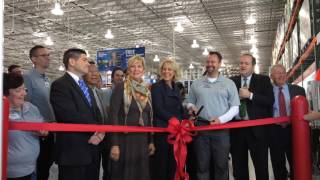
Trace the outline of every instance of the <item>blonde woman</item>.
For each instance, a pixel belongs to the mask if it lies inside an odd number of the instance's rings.
[[[142,78],[145,70],[145,63],[143,58],[139,56],[133,56],[128,62],[127,76],[124,82],[117,85],[112,93],[110,107],[111,123],[115,125],[138,126],[152,126],[152,113],[151,94]],[[111,149],[110,156],[112,161],[111,166],[111,180],[150,180],[149,169],[149,155],[153,154],[155,150],[153,143],[152,138],[150,133],[114,133],[111,138]]]
[[[161,80],[154,84],[151,91],[153,101],[154,119],[154,126],[161,127],[168,127],[168,122],[171,117],[175,117],[181,119],[183,114],[182,101],[180,94],[180,89],[176,86],[176,81],[179,75],[179,69],[177,64],[173,60],[169,59],[164,59],[160,65],[159,73]],[[154,135],[154,139],[156,150],[154,158],[153,173],[153,180],[174,180],[175,168],[176,166],[173,154],[173,146],[167,143],[167,133],[157,133]]]

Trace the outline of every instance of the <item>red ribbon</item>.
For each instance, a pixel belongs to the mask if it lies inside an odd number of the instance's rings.
[[[189,120],[184,120],[180,122],[178,119],[173,117],[169,121],[167,131],[170,133],[167,140],[169,144],[173,144],[174,152],[174,156],[176,161],[176,165],[175,180],[181,180],[181,178],[183,178],[187,180],[189,179],[189,177],[188,173],[184,172],[184,168],[186,160],[187,152],[187,148],[186,144],[192,141],[192,137],[190,137],[195,135],[191,133],[192,128],[194,127],[193,123]]]
[[[107,125],[80,124],[56,123],[47,123],[25,122],[21,122],[9,121],[9,130],[35,131],[43,130],[50,131],[76,132],[168,132],[166,128],[145,127],[137,126],[129,126]],[[277,118],[269,118],[253,120],[242,121],[236,122],[229,122],[224,124],[195,127],[190,128],[193,131],[201,131],[214,130],[223,129],[240,128],[254,126],[264,125],[271,124],[288,122],[290,117],[279,117]]]

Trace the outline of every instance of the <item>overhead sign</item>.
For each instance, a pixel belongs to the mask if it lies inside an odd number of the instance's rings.
[[[128,59],[135,55],[139,55],[143,57],[145,57],[145,47],[142,47],[138,48],[122,48],[108,49],[101,51],[97,51],[97,55],[96,57],[98,68],[100,72],[111,71],[112,71],[114,67],[118,66],[122,68],[122,69],[126,69],[127,67],[127,65]]]

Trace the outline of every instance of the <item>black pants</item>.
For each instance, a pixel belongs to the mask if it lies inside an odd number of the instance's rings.
[[[93,157],[92,161],[90,164],[86,165],[58,165],[59,171],[59,180],[99,180],[100,164],[101,160],[100,162],[101,157],[99,153],[98,152],[93,154],[92,153]]]
[[[293,180],[293,175],[292,177],[293,172],[292,159],[292,143],[291,130],[291,126],[289,126],[285,128],[283,128],[279,125],[274,125],[270,126],[270,151],[272,166],[274,174],[275,180],[287,180],[288,175],[288,171],[286,167],[286,157],[288,161],[290,166],[291,180]]]
[[[23,177],[13,178],[7,178],[7,180],[31,180],[31,174]]]
[[[186,169],[189,175],[189,180],[197,180],[196,175],[197,166],[196,165],[196,156],[194,148],[194,141],[190,142],[192,143],[187,144],[187,150],[188,148],[187,154],[186,165]]]
[[[46,137],[40,138],[40,153],[37,160],[37,172],[36,170],[37,178],[39,180],[48,180],[50,168],[53,163],[54,155],[54,134],[52,133],[48,133],[50,134]]]
[[[249,180],[248,156],[248,151],[249,149],[253,163],[255,171],[256,176],[256,180],[269,180],[268,169],[268,150],[267,133],[265,138],[257,138],[252,132],[251,128],[241,128],[237,129],[233,129],[230,131],[231,149],[232,160],[234,180]]]
[[[311,149],[312,155],[311,159],[312,159],[313,166],[317,168],[320,167],[320,161],[319,163],[320,157],[319,157],[320,155],[320,150],[319,152],[320,147],[319,140],[320,133],[320,129],[310,129],[311,135]]]
[[[104,138],[103,142],[99,144],[101,151],[102,162],[103,174],[103,180],[107,180],[110,179],[110,173],[111,169],[110,164],[111,163],[110,154],[111,144],[110,139],[106,134],[106,138]]]
[[[166,133],[158,133],[154,134],[154,142],[156,150],[153,158],[152,169],[152,180],[173,180],[174,178],[176,168],[176,164],[173,153],[173,145],[172,145],[167,142],[167,138],[168,134]]]
[[[221,131],[202,132],[197,135],[194,140],[194,146],[196,155],[197,177],[198,180],[209,180],[214,178],[216,180],[229,180],[228,162],[229,148],[230,150],[229,130],[219,130]],[[211,168],[209,167],[213,164],[214,174],[210,174]],[[213,160],[214,163],[210,162]]]

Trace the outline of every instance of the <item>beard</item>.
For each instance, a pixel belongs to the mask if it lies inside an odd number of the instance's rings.
[[[213,66],[206,66],[206,71],[207,73],[211,73],[215,71],[216,68]]]

